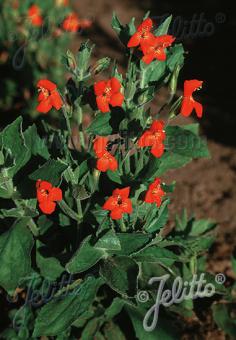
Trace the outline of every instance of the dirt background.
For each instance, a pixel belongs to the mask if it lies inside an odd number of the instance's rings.
[[[181,1],[156,1],[148,0],[144,1],[124,0],[88,0],[86,1],[75,1],[75,5],[79,14],[92,18],[93,26],[89,31],[80,35],[72,47],[75,52],[80,42],[86,38],[91,39],[96,45],[94,58],[108,56],[117,60],[121,71],[126,67],[126,61],[123,56],[124,49],[117,39],[110,26],[113,11],[116,12],[122,23],[128,23],[132,17],[136,17],[136,23],[140,22],[145,12],[150,9],[151,15],[157,23],[162,15],[173,14],[173,18],[180,17],[180,23],[177,36],[187,52],[185,66],[180,75],[180,95],[184,79],[191,79],[195,78],[204,80],[204,86],[200,94],[200,99],[204,106],[204,117],[200,122],[202,134],[207,138],[212,159],[199,159],[181,169],[172,171],[163,179],[169,184],[173,179],[177,181],[176,189],[172,197],[170,212],[172,217],[186,207],[189,215],[195,214],[196,218],[210,218],[218,223],[216,243],[209,253],[208,268],[213,273],[224,273],[229,281],[236,278],[232,271],[231,264],[231,257],[236,245],[236,154],[235,150],[236,142],[236,116],[234,108],[234,96],[230,79],[234,78],[233,62],[235,58],[235,40],[233,36],[236,20],[232,16],[233,2],[227,1],[218,1],[200,0],[196,3]],[[216,329],[207,310],[200,323],[192,320],[186,327],[182,339],[225,339],[225,335]],[[163,88],[158,95],[154,104],[154,109],[156,113],[164,103],[167,95]],[[196,121],[192,116],[188,121],[180,117],[176,123],[188,123]],[[194,18],[197,22],[192,25],[192,32],[188,31]],[[201,15],[202,19],[199,25]]]

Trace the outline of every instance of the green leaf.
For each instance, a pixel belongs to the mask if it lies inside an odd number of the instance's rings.
[[[183,66],[184,62],[184,50],[182,44],[178,44],[176,45],[175,45],[168,50],[167,65],[172,73],[177,65],[181,67]]]
[[[213,222],[208,220],[196,220],[198,221],[194,221],[191,227],[191,230],[189,234],[191,236],[198,236],[205,233],[206,232],[212,229],[216,226],[216,223]]]
[[[232,257],[232,268],[234,273],[236,274],[236,258],[234,257]]]
[[[51,183],[55,186],[59,184],[60,183],[63,172],[67,169],[67,165],[61,161],[57,160],[50,159],[38,169],[31,174],[30,174],[29,178],[36,181],[39,179],[47,181]]]
[[[163,248],[159,248],[158,246],[150,246],[134,254],[132,254],[132,258],[139,262],[156,262],[168,267],[172,265],[175,261],[181,261],[181,258],[171,251],[167,249]]]
[[[11,156],[14,161],[14,165],[8,171],[9,175],[13,176],[29,161],[31,154],[30,150],[25,143],[24,135],[22,131],[22,117],[18,117],[14,122],[9,125],[1,132],[0,137],[0,147],[4,147],[8,152]]]
[[[109,123],[111,118],[111,114],[109,113],[99,113],[95,118],[87,129],[87,133],[93,134],[95,135],[106,136],[111,134],[112,132],[112,128]]]
[[[36,263],[38,268],[39,268],[41,275],[47,279],[52,281],[56,281],[56,280],[65,270],[57,259],[58,258],[52,257],[46,257],[41,254],[40,246],[41,246],[40,242],[38,242],[38,244],[36,254]]]
[[[127,340],[125,339],[127,339],[123,333],[118,325],[113,322],[108,322],[110,323],[105,324],[103,331],[105,335],[105,339]],[[96,336],[95,339],[97,339]]]
[[[112,181],[119,184],[122,184],[122,180],[118,171],[112,171],[108,170],[107,173],[108,178]]]
[[[91,243],[91,236],[88,236],[82,243],[80,247],[68,263],[67,262],[66,268],[68,272],[73,274],[75,273],[79,273],[85,271],[93,266],[100,260],[107,255],[104,249],[100,248],[95,248]]]
[[[162,61],[156,61],[158,60],[154,61],[148,65],[141,61],[140,64],[141,70],[141,74],[142,88],[144,88],[151,82],[157,82],[161,80],[164,77],[166,69],[166,62]]]
[[[128,307],[125,307],[129,315],[133,325],[137,339],[141,340],[145,339],[152,340],[162,339],[160,340],[178,340],[179,338],[176,334],[172,334],[173,330],[173,327],[170,327],[168,323],[163,323],[165,322],[160,319],[159,319],[156,327],[153,331],[149,332],[145,331],[144,327],[143,326],[143,320],[147,311],[143,309],[139,309],[131,306],[126,306]]]
[[[50,158],[50,154],[49,153],[46,145],[45,140],[41,139],[38,134],[37,131],[35,124],[31,126],[25,131],[24,132],[25,143],[30,150],[32,154],[36,156],[38,155],[42,157],[47,160]]]
[[[136,292],[137,288],[137,279],[139,271],[139,267],[135,261],[129,257],[125,256],[114,256],[116,257],[109,258],[104,262],[102,264],[100,268],[100,274],[111,288],[117,292],[125,296],[134,296]]]
[[[165,143],[166,149],[170,152],[176,153],[182,156],[194,158],[209,157],[209,153],[206,141],[201,138],[190,131],[186,129],[176,126],[168,126],[166,129],[166,134],[167,134]]]
[[[123,28],[123,27],[120,22],[115,12],[113,12],[112,20],[111,25],[114,31],[119,35],[121,31]]]
[[[168,32],[169,27],[172,20],[172,15],[171,15],[167,17],[164,22],[160,25],[159,26],[154,32],[154,35],[157,36],[161,36],[167,34]]]
[[[163,156],[161,158],[159,167],[154,175],[155,176],[160,176],[167,172],[168,170],[180,168],[191,162],[192,158],[190,157],[189,157],[167,152],[165,152]]]
[[[126,303],[126,301],[118,297],[116,297],[115,299],[114,297],[112,304],[107,308],[105,312],[105,316],[106,320],[110,320],[114,318],[114,317],[120,313]]]
[[[227,334],[234,338],[236,337],[236,320],[233,319],[230,315],[230,310],[228,305],[219,303],[212,306],[213,316],[213,317],[218,327],[224,331]]]
[[[117,252],[117,254],[124,255],[129,255],[137,251],[146,245],[150,240],[150,237],[151,236],[140,233],[134,233],[136,234],[130,233],[119,233],[115,234],[117,235],[120,241],[121,247],[121,251],[119,252]]]
[[[163,202],[159,210],[158,209],[157,217],[152,220],[151,222],[146,224],[146,226],[145,230],[150,233],[156,232],[163,228],[167,222],[168,218],[168,205],[170,202],[170,200],[167,200]]]
[[[94,246],[94,248],[106,250],[111,250],[109,251],[116,250],[121,250],[121,246],[119,238],[117,236],[113,230],[109,230],[104,236],[100,238]]]
[[[81,315],[87,311],[93,302],[95,298],[97,291],[103,282],[100,278],[96,279],[96,278],[90,276],[81,283],[77,288],[70,292],[68,292],[66,296],[62,293],[62,297],[58,296],[53,298],[50,302],[40,309],[39,313],[36,319],[34,330],[33,337],[46,336],[54,336],[59,334],[72,325],[73,322]]]
[[[11,228],[0,236],[0,260],[1,264],[0,279],[0,284],[8,293],[12,293],[18,286],[21,280],[31,272],[31,259],[30,255],[34,242],[33,237],[30,231],[27,227],[28,218],[15,222]]]

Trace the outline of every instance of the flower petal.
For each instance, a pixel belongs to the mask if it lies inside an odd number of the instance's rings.
[[[43,88],[48,90],[51,91],[55,90],[57,86],[56,85],[56,84],[46,79],[41,79],[43,80],[39,80],[37,84],[38,89],[39,88]]]
[[[110,99],[110,104],[114,107],[121,107],[123,103],[124,99],[124,95],[121,93],[115,93],[117,94],[113,94]]]
[[[110,111],[109,104],[109,102],[107,98],[103,96],[99,96],[95,98],[97,99],[96,100],[98,108],[101,112],[105,113]]]
[[[118,199],[112,196],[111,197],[110,196],[104,204],[102,208],[105,210],[111,210],[115,209],[118,205],[117,200]]]
[[[155,157],[159,158],[163,155],[164,151],[164,145],[161,143],[156,143],[152,146],[151,151],[151,152]]]
[[[203,108],[202,104],[196,101],[194,103],[194,107],[198,118],[201,118],[203,113]]]
[[[97,164],[96,165],[98,170],[102,172],[106,172],[109,168],[110,164],[109,159],[105,157],[102,157],[97,160]]]
[[[52,109],[52,105],[50,100],[49,98],[45,100],[42,100],[39,104],[36,109],[38,112],[46,114],[47,113]]]
[[[116,208],[115,209],[111,211],[110,217],[115,220],[121,219],[123,214],[123,212],[121,208],[118,207]]]
[[[140,33],[138,32],[136,32],[130,39],[127,45],[128,48],[130,48],[138,46],[140,44],[141,36],[140,38]]]
[[[182,102],[181,110],[180,111],[182,115],[186,117],[190,116],[190,115],[193,110],[194,106],[193,101],[189,98],[191,97],[185,97]]]
[[[52,104],[52,105],[56,110],[60,110],[63,105],[63,102],[61,97],[57,91],[53,91],[55,92],[52,92],[50,96],[50,100]]]
[[[142,61],[147,64],[149,64],[154,60],[155,56],[155,54],[153,53],[149,53],[151,54],[146,54],[142,57]]]
[[[94,91],[96,96],[101,96],[104,92],[104,91],[107,86],[107,81],[100,81],[94,84]]]
[[[49,195],[50,196],[48,196],[51,201],[61,201],[62,199],[62,190],[60,188],[54,187],[50,190]]]
[[[119,196],[117,195],[121,196],[122,200],[128,198],[130,193],[130,187],[124,187],[126,188],[119,189],[115,189],[112,194],[114,196]]]
[[[42,202],[39,205],[39,207],[43,213],[47,214],[51,214],[55,211],[56,205],[57,204],[49,200],[46,200]]]
[[[110,82],[111,88],[113,93],[119,92],[121,87],[121,84],[117,78],[113,77],[114,78],[111,78]]]

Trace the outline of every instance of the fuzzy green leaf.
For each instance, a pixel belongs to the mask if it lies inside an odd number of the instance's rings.
[[[22,220],[15,222],[11,228],[0,236],[0,260],[1,264],[0,279],[0,284],[4,289],[10,293],[14,291],[17,288],[20,281],[31,272],[31,260],[30,256],[34,241],[31,233],[27,226],[28,219],[22,219]]]

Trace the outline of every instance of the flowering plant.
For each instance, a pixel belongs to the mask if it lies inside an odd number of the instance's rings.
[[[64,73],[61,64],[62,57],[61,52],[66,50],[72,40],[73,33],[86,28],[92,23],[88,20],[79,18],[77,12],[75,14],[68,0],[54,0],[42,1],[36,0],[33,2],[30,0],[21,1],[15,0],[3,0],[0,4],[0,70],[1,74],[0,85],[0,109],[4,112],[15,112],[19,115],[19,111],[29,113],[33,118],[38,113],[34,109],[35,104],[32,99],[34,91],[34,87],[38,80],[46,76],[54,80],[59,85],[63,85],[64,81]]]
[[[57,339],[131,339],[131,331],[140,340],[146,336],[150,339],[177,339],[186,319],[196,316],[195,305],[191,299],[162,310],[157,327],[148,333],[143,327],[143,318],[156,299],[156,288],[149,285],[150,278],[170,274],[169,285],[179,276],[188,282],[194,275],[206,272],[206,253],[214,241],[214,223],[207,220],[196,221],[194,217],[188,218],[185,212],[172,223],[168,223],[168,206],[176,183],[164,183],[162,176],[171,169],[179,168],[199,157],[209,157],[206,141],[199,136],[198,124],[176,126],[173,121],[178,114],[188,115],[195,110],[199,117],[203,107],[194,98],[193,91],[203,84],[200,80],[185,81],[183,97],[176,97],[177,78],[184,61],[184,50],[181,44],[170,45],[170,39],[166,39],[171,16],[154,30],[151,19],[144,18],[144,23],[136,29],[133,19],[128,25],[123,26],[114,14],[111,24],[126,48],[128,64],[126,73],[121,75],[115,62],[110,69],[108,78],[103,76],[104,70],[108,71],[109,61],[106,57],[91,65],[90,58],[94,47],[87,42],[82,44],[77,57],[68,52],[67,64],[72,76],[63,92],[50,78],[38,79],[39,105],[34,108],[43,115],[37,127],[33,125],[25,128],[20,117],[4,129],[0,135],[0,195],[1,199],[0,256],[1,263],[0,282],[6,301],[11,299],[6,308],[8,312],[7,326],[2,335],[3,339],[50,337]],[[167,86],[171,94],[162,120],[150,104],[161,86]],[[53,110],[58,111],[61,118],[60,128],[49,126],[45,115]],[[217,294],[224,294],[230,305],[231,299],[227,289],[220,285],[216,285],[212,274],[208,273],[206,283],[214,283]],[[88,109],[93,113],[93,120],[86,130],[83,124],[83,115]],[[72,125],[77,127],[80,143],[75,145],[72,134]],[[222,312],[217,304],[213,311],[217,323]],[[144,291],[148,294],[148,299],[142,300],[139,294]],[[233,327],[233,320],[228,319],[228,323]],[[148,60],[151,48],[154,54]],[[168,326],[174,320],[173,327]],[[124,323],[128,330],[126,334]]]

